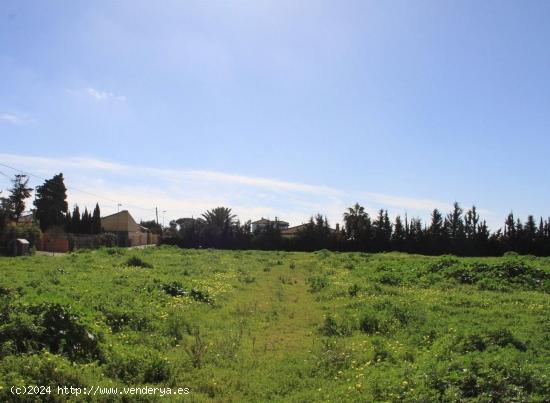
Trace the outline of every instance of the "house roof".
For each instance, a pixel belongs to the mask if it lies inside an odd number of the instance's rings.
[[[101,219],[103,219],[116,216],[118,215],[121,216],[126,214],[130,215],[129,214],[128,210],[120,210],[122,211],[105,216],[101,217]]]
[[[281,229],[281,234],[284,235],[291,235],[295,234],[300,230],[307,226],[309,224],[302,224],[300,225],[299,225],[282,230]]]
[[[274,223],[276,222],[280,224],[289,224],[288,222],[280,220],[271,220],[263,218],[260,218],[262,219],[253,222],[250,224],[265,224]]]

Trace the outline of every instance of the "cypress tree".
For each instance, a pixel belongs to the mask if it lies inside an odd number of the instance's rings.
[[[54,176],[52,179],[46,180],[42,186],[38,186],[36,192],[36,200],[33,202],[36,208],[35,215],[39,221],[41,229],[45,230],[53,226],[63,226],[65,220],[65,216],[68,207],[66,199],[66,188],[64,184],[63,174],[61,173]]]
[[[101,218],[100,209],[98,204],[97,202],[93,212],[92,221],[92,232],[93,234],[97,234],[101,233]]]
[[[76,234],[80,233],[81,225],[81,217],[78,205],[75,205],[72,214],[71,228],[71,232]]]
[[[80,233],[85,234],[90,234],[91,232],[91,217],[87,209],[87,207],[85,207],[85,209],[81,219]]]

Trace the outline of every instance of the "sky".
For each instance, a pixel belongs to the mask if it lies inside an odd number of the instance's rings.
[[[493,229],[499,228],[510,210],[517,216],[550,216],[549,158],[550,140],[550,1],[434,1],[257,1],[57,1],[3,0],[0,5],[0,164],[0,189],[8,189],[16,168],[33,174],[32,187],[62,171],[65,177],[69,203],[92,208],[98,201],[104,214],[127,208],[137,219],[152,219],[158,206],[160,221],[199,215],[206,210],[220,205],[231,207],[241,220],[278,217],[296,226],[318,212],[326,215],[331,223],[341,222],[344,209],[359,201],[372,214],[384,207],[389,213],[427,218],[433,208],[448,210],[455,200],[465,207],[475,204]]]

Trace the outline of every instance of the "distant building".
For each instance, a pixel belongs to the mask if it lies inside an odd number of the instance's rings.
[[[306,223],[305,224],[301,224],[293,227],[290,227],[286,229],[281,231],[281,235],[284,237],[289,238],[295,237],[300,231],[306,228],[306,227],[310,224]],[[330,233],[335,234],[333,233],[337,233],[341,230],[340,229],[338,222],[335,229],[331,228],[328,229]]]
[[[290,238],[296,236],[298,232],[306,228],[308,224],[302,224],[293,227],[289,227],[281,231],[281,235],[284,237],[286,237]]]
[[[117,234],[118,246],[135,246],[151,244],[155,244],[159,242],[159,237],[157,234],[153,234],[151,230],[136,223],[134,219],[126,209],[117,213],[101,218],[101,226],[103,231]]]
[[[34,216],[32,212],[28,212],[30,213],[25,213],[22,215],[17,219],[17,223],[22,224],[32,224],[34,221]]]
[[[255,221],[251,223],[251,231],[253,232],[265,230],[266,228],[270,227],[274,229],[277,228],[282,231],[287,229],[289,227],[289,223],[284,221],[278,220],[277,218],[274,220],[264,219],[263,217],[259,220]]]

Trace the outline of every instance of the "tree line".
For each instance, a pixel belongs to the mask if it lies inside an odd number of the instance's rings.
[[[164,228],[155,221],[142,222],[141,224],[162,235],[164,242],[192,248],[260,249],[271,250],[310,251],[322,249],[371,252],[394,251],[435,255],[448,253],[467,256],[499,255],[508,251],[550,257],[550,217],[545,219],[541,217],[537,220],[530,214],[524,222],[511,213],[505,218],[503,228],[492,233],[474,205],[465,211],[456,201],[451,211],[445,214],[437,209],[433,210],[428,221],[423,224],[422,219],[397,216],[392,220],[386,210],[382,209],[373,217],[358,203],[346,209],[343,215],[343,228],[331,228],[326,218],[320,214],[313,216],[292,236],[283,236],[278,226],[269,225],[260,230],[252,231],[250,221],[241,223],[228,207],[218,207],[207,211],[198,218],[182,218],[171,221],[168,227]],[[8,197],[0,197],[0,235],[4,241],[7,233],[24,235],[32,229],[29,237],[36,238],[36,231],[57,227],[71,233],[88,234],[97,234],[101,232],[101,215],[98,203],[91,213],[85,208],[82,214],[78,206],[69,212],[63,174],[59,173],[36,188],[33,214],[39,229],[33,224],[18,225],[17,221],[25,210],[25,202],[31,195],[32,189],[28,187],[29,178],[25,175],[14,175]]]
[[[341,251],[360,251],[369,252],[398,251],[431,255],[450,254],[473,256],[500,255],[507,251],[544,256],[550,256],[550,218],[545,219],[541,218],[537,223],[531,214],[524,223],[510,212],[502,228],[492,233],[474,205],[466,211],[455,201],[452,210],[445,215],[437,209],[432,210],[429,222],[423,223],[421,219],[397,216],[391,221],[387,210],[380,209],[375,217],[371,217],[362,205],[356,204],[345,211],[343,215],[344,226],[340,229],[332,229],[329,225],[328,220],[320,214],[315,215],[292,236],[284,236],[276,225],[251,232],[251,221],[241,224],[229,207],[218,207],[208,211],[197,218],[182,218],[170,222],[169,227],[164,230],[164,242],[186,247],[304,251],[327,249]]]
[[[31,196],[33,189],[28,186],[29,180],[28,175],[18,174],[13,177],[11,186],[8,190],[9,194],[6,198],[0,191],[0,246],[4,249],[8,248],[8,244],[12,243],[15,238],[27,238],[33,246],[37,240],[41,236],[41,232],[54,227],[60,228],[69,233],[80,234],[101,234],[101,213],[98,203],[91,213],[85,208],[81,215],[78,205],[74,206],[72,213],[68,210],[67,197],[67,192],[62,172],[37,187],[35,193],[34,208],[32,212],[33,220],[20,221],[26,207],[26,200]]]

